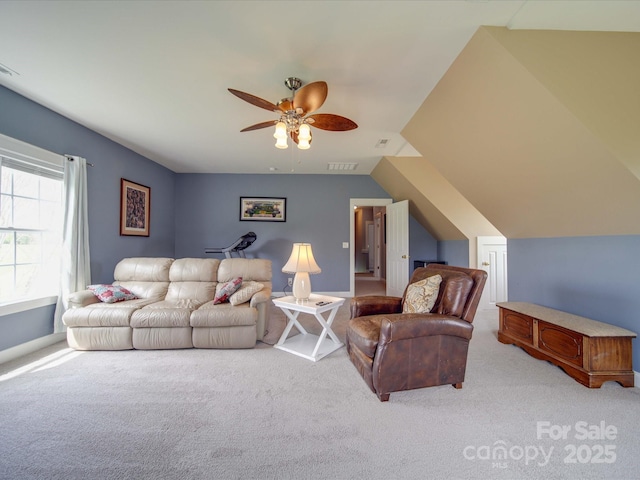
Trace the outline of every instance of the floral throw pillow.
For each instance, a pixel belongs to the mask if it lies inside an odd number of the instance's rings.
[[[234,306],[244,303],[248,302],[254,294],[258,292],[264,288],[264,284],[254,281],[249,281],[251,282],[246,282],[241,285],[240,289],[230,296],[229,301]]]
[[[213,303],[216,304],[227,302],[231,296],[239,289],[242,284],[242,277],[237,277],[227,282],[220,284],[216,285],[216,292]]]
[[[137,299],[137,296],[127,289],[121,286],[111,285],[97,284],[87,286],[87,289],[93,292],[96,297],[102,302],[107,303],[114,303],[127,300]]]
[[[429,313],[433,307],[438,296],[440,285],[442,281],[442,277],[437,274],[414,283],[408,286],[403,307],[403,313]]]

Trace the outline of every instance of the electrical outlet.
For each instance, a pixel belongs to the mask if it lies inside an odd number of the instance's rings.
[[[293,279],[294,278],[290,277],[288,279],[288,286],[291,287],[293,283]]]

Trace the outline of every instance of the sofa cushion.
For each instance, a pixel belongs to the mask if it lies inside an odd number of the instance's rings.
[[[243,279],[241,277],[237,277],[227,282],[216,285],[216,293],[212,303],[217,304],[223,303],[228,301],[230,296],[234,294],[240,287]]]
[[[263,289],[264,285],[261,283],[253,281],[248,282],[243,282],[239,289],[233,294],[229,297],[229,301],[232,305],[236,306],[249,301],[253,295]]]
[[[242,277],[244,281],[249,281],[253,280],[263,283],[271,281],[272,276],[271,261],[266,259],[228,258],[224,258],[220,263],[218,270],[218,282],[226,282],[238,277]]]
[[[429,313],[432,309],[438,296],[440,285],[442,281],[442,277],[436,274],[409,285],[406,292],[403,304],[403,309],[402,313]]]
[[[190,308],[196,308],[205,303],[214,299],[216,291],[216,282],[180,281],[172,282],[169,285],[165,300],[172,302],[179,302],[183,303],[191,301],[192,305],[184,305]]]
[[[196,328],[205,327],[222,327],[256,325],[258,318],[258,310],[251,307],[246,303],[234,306],[229,303],[215,304],[211,301],[192,312],[190,322],[192,327]]]
[[[92,308],[92,306],[81,308],[68,309],[63,315],[62,320],[65,325],[69,327],[129,327],[132,314],[137,310],[136,308],[120,307],[121,303],[112,305],[107,308]]]
[[[145,306],[158,301],[158,298],[152,298],[148,299],[144,298],[135,298],[137,299],[120,302],[113,304],[104,303],[99,301],[95,303],[85,306],[85,308],[92,309],[98,309],[125,308],[141,308]]]
[[[148,305],[148,308],[180,308],[185,309],[194,310],[206,302],[201,302],[194,299],[187,299],[171,300],[162,300]]]
[[[170,267],[169,278],[171,282],[217,282],[217,273],[220,262],[220,259],[190,258],[181,258],[175,260]]]
[[[114,270],[114,280],[122,282],[169,282],[169,270],[175,259],[169,258],[133,257],[122,259],[116,266]]]
[[[186,327],[190,326],[190,317],[192,310],[184,308],[158,308],[151,305],[136,311],[132,314],[130,323],[132,328],[146,328],[169,327]]]
[[[137,299],[138,297],[130,291],[124,287],[119,285],[96,284],[87,286],[88,290],[92,291],[95,296],[101,301],[105,303],[114,303],[129,300]]]
[[[117,281],[113,284],[125,287],[139,298],[154,301],[158,301],[164,299],[167,293],[169,285],[169,282],[133,281]]]

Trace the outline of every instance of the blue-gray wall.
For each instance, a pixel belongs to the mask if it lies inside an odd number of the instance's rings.
[[[434,260],[441,260],[438,256],[438,241],[431,236],[414,218],[410,216],[409,221],[409,253],[410,257],[409,274],[411,275],[414,269],[414,261],[421,260],[427,261]]]
[[[242,235],[250,231],[257,233],[257,241],[245,251],[246,257],[258,257],[273,260],[273,289],[280,291],[286,284],[286,277],[291,276],[280,271],[290,256],[292,242],[307,242],[312,244],[315,259],[322,270],[321,274],[313,275],[311,279],[313,289],[317,291],[339,292],[349,290],[349,249],[342,248],[342,242],[350,242],[350,198],[388,198],[389,196],[371,177],[362,175],[282,175],[176,174],[176,220],[176,257],[203,257],[206,247],[226,247]],[[239,221],[239,200],[241,196],[248,197],[286,197],[286,222]],[[221,255],[210,255],[214,258],[225,258]]]
[[[508,295],[510,301],[530,302],[615,325],[640,333],[640,236],[595,236],[588,237],[518,239],[508,239]],[[633,361],[636,371],[640,363],[640,346],[637,338],[634,343]]]
[[[450,265],[458,266],[468,268],[469,266],[469,240],[451,240],[449,241],[440,241],[438,244],[438,260],[445,261]]]
[[[7,315],[0,315],[0,351],[42,337],[49,335],[53,333],[53,318],[55,310],[55,305],[48,305],[30,310]]]

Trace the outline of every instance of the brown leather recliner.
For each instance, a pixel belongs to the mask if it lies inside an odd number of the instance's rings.
[[[402,297],[374,296],[353,297],[351,301],[351,318],[347,326],[346,344],[349,357],[367,384],[381,401],[388,401],[391,392],[448,384],[461,389],[465,376],[468,347],[473,331],[473,321],[487,276],[486,271],[438,264],[430,264],[414,271],[410,280],[411,284],[438,273],[442,278],[437,299],[430,313],[402,313],[407,290]]]

